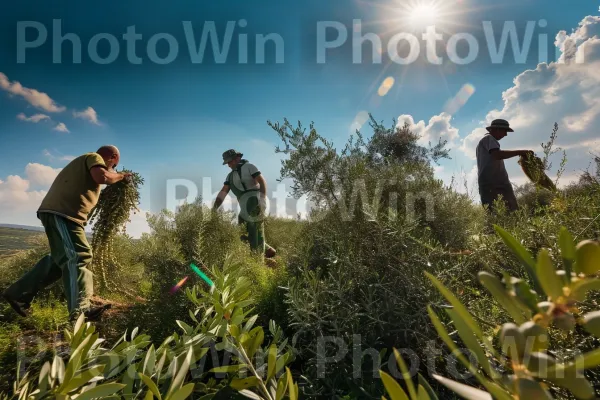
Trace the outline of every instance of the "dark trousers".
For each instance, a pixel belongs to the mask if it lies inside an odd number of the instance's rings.
[[[40,291],[62,278],[69,313],[73,316],[88,309],[90,305],[90,299],[93,293],[93,277],[89,267],[92,261],[92,251],[85,234],[83,227],[72,221],[55,214],[47,213],[40,213],[39,217],[45,229],[50,248],[50,254],[45,256],[28,272],[16,282],[8,288],[5,292],[11,299],[29,305]]]
[[[511,184],[491,186],[485,185],[480,184],[479,189],[481,200],[483,206],[488,206],[489,211],[493,211],[493,204],[495,200],[501,197],[509,211],[515,211],[519,209],[517,202],[513,189]]]

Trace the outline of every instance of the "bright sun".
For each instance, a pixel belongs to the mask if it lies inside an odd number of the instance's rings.
[[[428,26],[435,25],[437,20],[438,14],[438,8],[432,4],[422,4],[415,5],[409,12],[409,18],[411,25],[415,28],[425,28]]]

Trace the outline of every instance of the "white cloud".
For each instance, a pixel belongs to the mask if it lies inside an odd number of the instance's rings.
[[[568,163],[565,178],[575,171],[585,170],[590,160],[589,152],[599,149],[598,145],[591,145],[598,140],[597,128],[600,124],[600,17],[589,16],[584,19],[576,30],[569,35],[564,31],[557,34],[556,45],[564,50],[562,62],[541,63],[535,69],[524,71],[514,79],[513,86],[501,94],[504,101],[502,109],[491,110],[479,127],[463,138],[459,148],[467,157],[474,159],[477,142],[485,133],[484,127],[494,119],[501,118],[508,120],[515,131],[502,141],[502,147],[509,149],[533,149],[539,156],[543,156],[540,144],[548,141],[555,122],[559,125],[558,138],[555,144],[567,151]],[[515,160],[507,160],[506,165],[512,180],[516,181],[522,173]],[[574,62],[577,52],[585,54],[585,63]],[[558,166],[558,162],[554,162],[554,169]],[[571,50],[567,46],[574,46]]]
[[[438,143],[440,139],[448,141],[447,147],[451,148],[455,145],[454,141],[459,137],[459,133],[458,129],[453,127],[451,123],[452,116],[449,114],[444,112],[431,118],[427,124],[422,120],[416,123],[411,115],[401,115],[398,119],[397,125],[401,127],[407,122],[410,130],[414,133],[420,135],[419,144],[427,146],[430,141],[434,145]]]
[[[50,116],[43,114],[37,114],[30,116],[32,117],[28,117],[23,113],[17,114],[17,118],[22,121],[28,122],[37,123],[43,120],[50,120]]]
[[[75,156],[67,155],[56,155],[56,156],[46,149],[43,150],[43,155],[53,162],[56,161],[64,161],[68,162],[73,160],[74,158],[75,160]]]
[[[89,107],[85,110],[80,112],[76,111],[73,112],[73,116],[76,118],[80,118],[88,121],[96,125],[101,125],[98,119],[97,112],[91,107]]]
[[[5,181],[0,181],[0,221],[4,223],[31,224],[35,223],[35,212],[46,193],[45,191],[40,191],[30,190],[30,182],[17,175],[12,175],[7,177]]]
[[[57,105],[57,103],[45,93],[22,86],[19,82],[15,81],[11,82],[6,75],[0,72],[0,88],[12,95],[19,96],[25,99],[30,104],[35,107],[43,110],[47,112],[56,113],[64,111],[67,108]]]
[[[55,130],[61,132],[70,133],[70,132],[64,123],[60,122],[62,123],[58,123],[57,126],[52,130]]]
[[[32,184],[41,186],[45,187],[49,187],[57,176],[61,169],[57,169],[37,163],[28,163],[25,169],[25,172],[28,179]]]

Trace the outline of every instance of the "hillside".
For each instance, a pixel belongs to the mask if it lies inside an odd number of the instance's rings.
[[[44,233],[39,231],[27,229],[12,228],[0,226],[0,259],[7,257],[14,254],[19,251],[28,249],[32,247],[36,237],[40,237]]]

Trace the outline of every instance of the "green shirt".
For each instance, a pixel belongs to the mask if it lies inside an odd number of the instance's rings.
[[[98,153],[86,153],[70,162],[57,176],[39,207],[38,212],[45,212],[57,214],[84,226],[87,224],[88,215],[97,204],[101,190],[100,185],[95,182],[90,173],[91,168],[95,166],[99,166],[107,168],[103,159]]]

